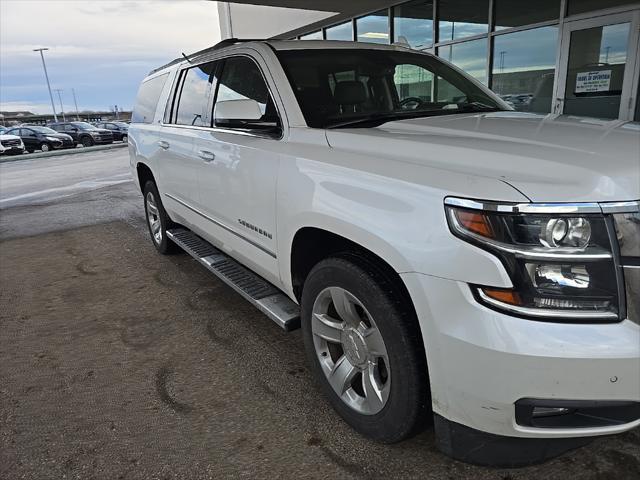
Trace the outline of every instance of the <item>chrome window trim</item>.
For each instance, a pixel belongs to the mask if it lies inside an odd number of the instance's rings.
[[[173,124],[161,123],[161,127],[179,128],[195,130],[209,131],[213,133],[217,132],[220,133],[226,133],[239,135],[273,140],[279,140],[279,139],[266,135],[261,135],[249,132],[238,130],[216,127],[196,126]]]
[[[559,318],[576,319],[587,319],[598,320],[596,319],[618,320],[618,314],[611,312],[579,311],[572,311],[553,309],[545,309],[522,307],[501,302],[486,295],[480,288],[476,288],[477,294],[482,301],[499,309],[515,313],[521,315],[539,318],[545,318],[556,320]]]
[[[275,259],[278,258],[276,254],[258,243],[236,231],[236,230],[221,222],[209,216],[198,209],[188,204],[182,200],[170,194],[164,193],[165,196],[177,202],[198,215],[224,229],[257,248]]]
[[[449,196],[444,199],[445,205],[477,210],[482,210],[491,212],[508,213],[557,214],[576,214],[603,213],[607,214],[618,213],[627,213],[640,211],[640,200],[619,202],[609,202],[553,203],[514,203],[479,200]]]
[[[543,248],[522,246],[520,248],[490,239],[464,229],[460,224],[452,209],[447,209],[447,215],[452,225],[461,235],[491,246],[495,248],[515,255],[522,258],[541,260],[573,260],[592,261],[603,260],[612,258],[612,253],[604,250],[588,252],[584,250],[572,248],[564,248],[560,247],[552,251]]]

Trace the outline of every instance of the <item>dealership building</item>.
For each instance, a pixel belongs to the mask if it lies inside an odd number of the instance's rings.
[[[405,2],[372,0],[242,0],[230,2],[218,2],[222,37],[297,39],[301,41],[319,39],[396,44],[437,55],[453,63],[489,87],[518,110],[536,112],[587,116],[600,118],[640,121],[640,2],[625,0],[415,0]]]

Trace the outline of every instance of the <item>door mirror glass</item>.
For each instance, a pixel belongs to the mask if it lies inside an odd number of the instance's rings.
[[[252,99],[240,99],[236,100],[230,100],[220,101],[216,103],[214,111],[215,122],[217,126],[241,126],[248,123],[249,124],[259,122],[263,115],[258,102]]]

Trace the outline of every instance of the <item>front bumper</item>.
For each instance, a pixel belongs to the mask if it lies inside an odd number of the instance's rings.
[[[640,425],[640,418],[614,425],[579,427],[543,428],[519,424],[516,420],[516,402],[522,399],[640,402],[640,325],[629,320],[608,324],[578,324],[554,323],[521,319],[491,310],[477,303],[466,283],[415,273],[406,273],[401,275],[411,295],[420,321],[429,368],[434,413],[450,422],[479,431],[501,436],[529,438],[552,438],[585,437],[618,433]]]

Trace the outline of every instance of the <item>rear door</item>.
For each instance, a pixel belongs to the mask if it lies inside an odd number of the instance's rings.
[[[35,149],[39,148],[39,141],[35,132],[30,129],[26,128],[21,128],[19,132],[19,136],[21,137],[26,149]]]
[[[223,128],[213,119],[211,129],[196,132],[195,151],[198,160],[198,178],[202,211],[209,221],[208,233],[212,240],[255,271],[273,282],[279,282],[279,276],[276,258],[276,190],[280,156],[277,152],[282,134],[282,124],[262,68],[256,58],[242,55],[224,58],[218,72],[219,80],[216,87],[215,104],[228,100],[251,99],[257,102],[263,114],[262,119],[253,126],[245,125],[240,129],[227,125]]]
[[[164,121],[160,128],[158,145],[160,149],[157,158],[159,169],[162,173],[162,188],[163,202],[171,210],[177,211],[191,226],[200,222],[196,214],[200,201],[200,193],[198,189],[197,182],[201,160],[194,155],[194,141],[200,128],[208,127],[210,120],[208,112],[210,101],[212,79],[216,64],[212,61],[194,66],[189,65],[180,72],[173,94],[173,101],[169,104]]]

